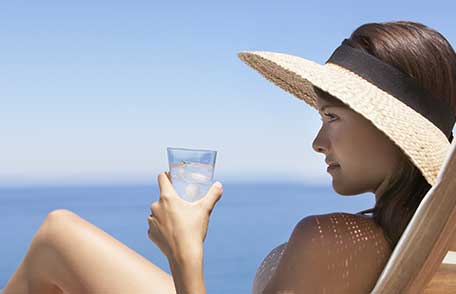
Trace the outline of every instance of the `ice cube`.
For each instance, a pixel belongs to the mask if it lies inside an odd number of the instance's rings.
[[[200,173],[194,172],[188,172],[184,175],[186,181],[192,183],[205,183],[209,181],[211,176]]]
[[[183,180],[185,175],[185,171],[184,166],[180,165],[173,167],[172,171],[172,175],[178,179],[179,180]]]
[[[188,184],[185,189],[185,192],[187,196],[189,201],[191,201],[196,200],[196,199],[199,195],[200,190],[200,186],[197,184]]]

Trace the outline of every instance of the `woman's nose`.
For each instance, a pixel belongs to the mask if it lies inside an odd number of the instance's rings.
[[[312,144],[313,149],[317,152],[323,153],[327,153],[326,152],[328,148],[328,143],[326,139],[324,138],[323,137],[321,131],[317,134],[317,135]]]

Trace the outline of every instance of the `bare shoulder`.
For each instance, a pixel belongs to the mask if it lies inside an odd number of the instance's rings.
[[[338,250],[360,246],[364,248],[368,246],[377,247],[379,251],[390,251],[389,245],[386,239],[382,228],[370,217],[362,215],[339,212],[319,215],[312,215],[304,218],[297,223],[289,239],[293,239],[297,241],[314,244],[318,247],[324,245],[331,249]]]
[[[390,247],[385,237],[383,229],[370,217],[363,215],[339,212],[327,214],[310,216],[303,219],[297,224],[293,233],[300,234],[305,233],[314,235],[318,234],[320,238],[328,242],[328,246],[333,246],[335,250],[340,247],[347,248],[351,245],[358,245],[364,247],[370,246],[377,247],[379,251],[387,251]]]
[[[332,213],[320,215],[313,215],[304,218],[297,223],[289,239],[285,250],[275,273],[267,285],[264,293],[273,293],[279,290],[293,289],[301,291],[304,289],[310,293],[315,292],[321,292],[325,290],[329,293],[336,291],[342,293],[367,292],[371,290],[382,271],[391,253],[389,245],[385,238],[381,227],[376,224],[374,220],[366,216],[346,213]]]

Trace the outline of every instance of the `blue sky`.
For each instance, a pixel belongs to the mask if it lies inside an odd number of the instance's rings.
[[[305,183],[330,183],[323,155],[313,152],[311,144],[320,126],[319,116],[302,102],[265,80],[236,57],[238,51],[251,50],[275,51],[299,55],[323,64],[342,40],[363,23],[402,20],[411,20],[421,22],[439,31],[455,46],[456,42],[455,4],[451,1],[246,1],[183,1],[179,2],[147,1],[12,1],[0,3],[0,34],[1,38],[0,71],[0,185],[108,182],[155,182],[156,174],[167,169],[166,146],[218,150],[215,179],[239,181],[258,180],[299,181]]]

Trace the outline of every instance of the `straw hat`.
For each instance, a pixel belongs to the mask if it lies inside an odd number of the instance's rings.
[[[360,49],[351,47],[347,38],[342,43],[333,53],[324,65],[296,56],[281,53],[260,51],[248,51],[238,53],[239,58],[273,83],[302,100],[316,109],[316,94],[313,88],[315,86],[337,98],[370,121],[400,147],[421,172],[429,184],[433,186],[436,182],[437,175],[449,150],[455,118],[450,106],[441,99],[434,98],[411,77],[407,74]]]

